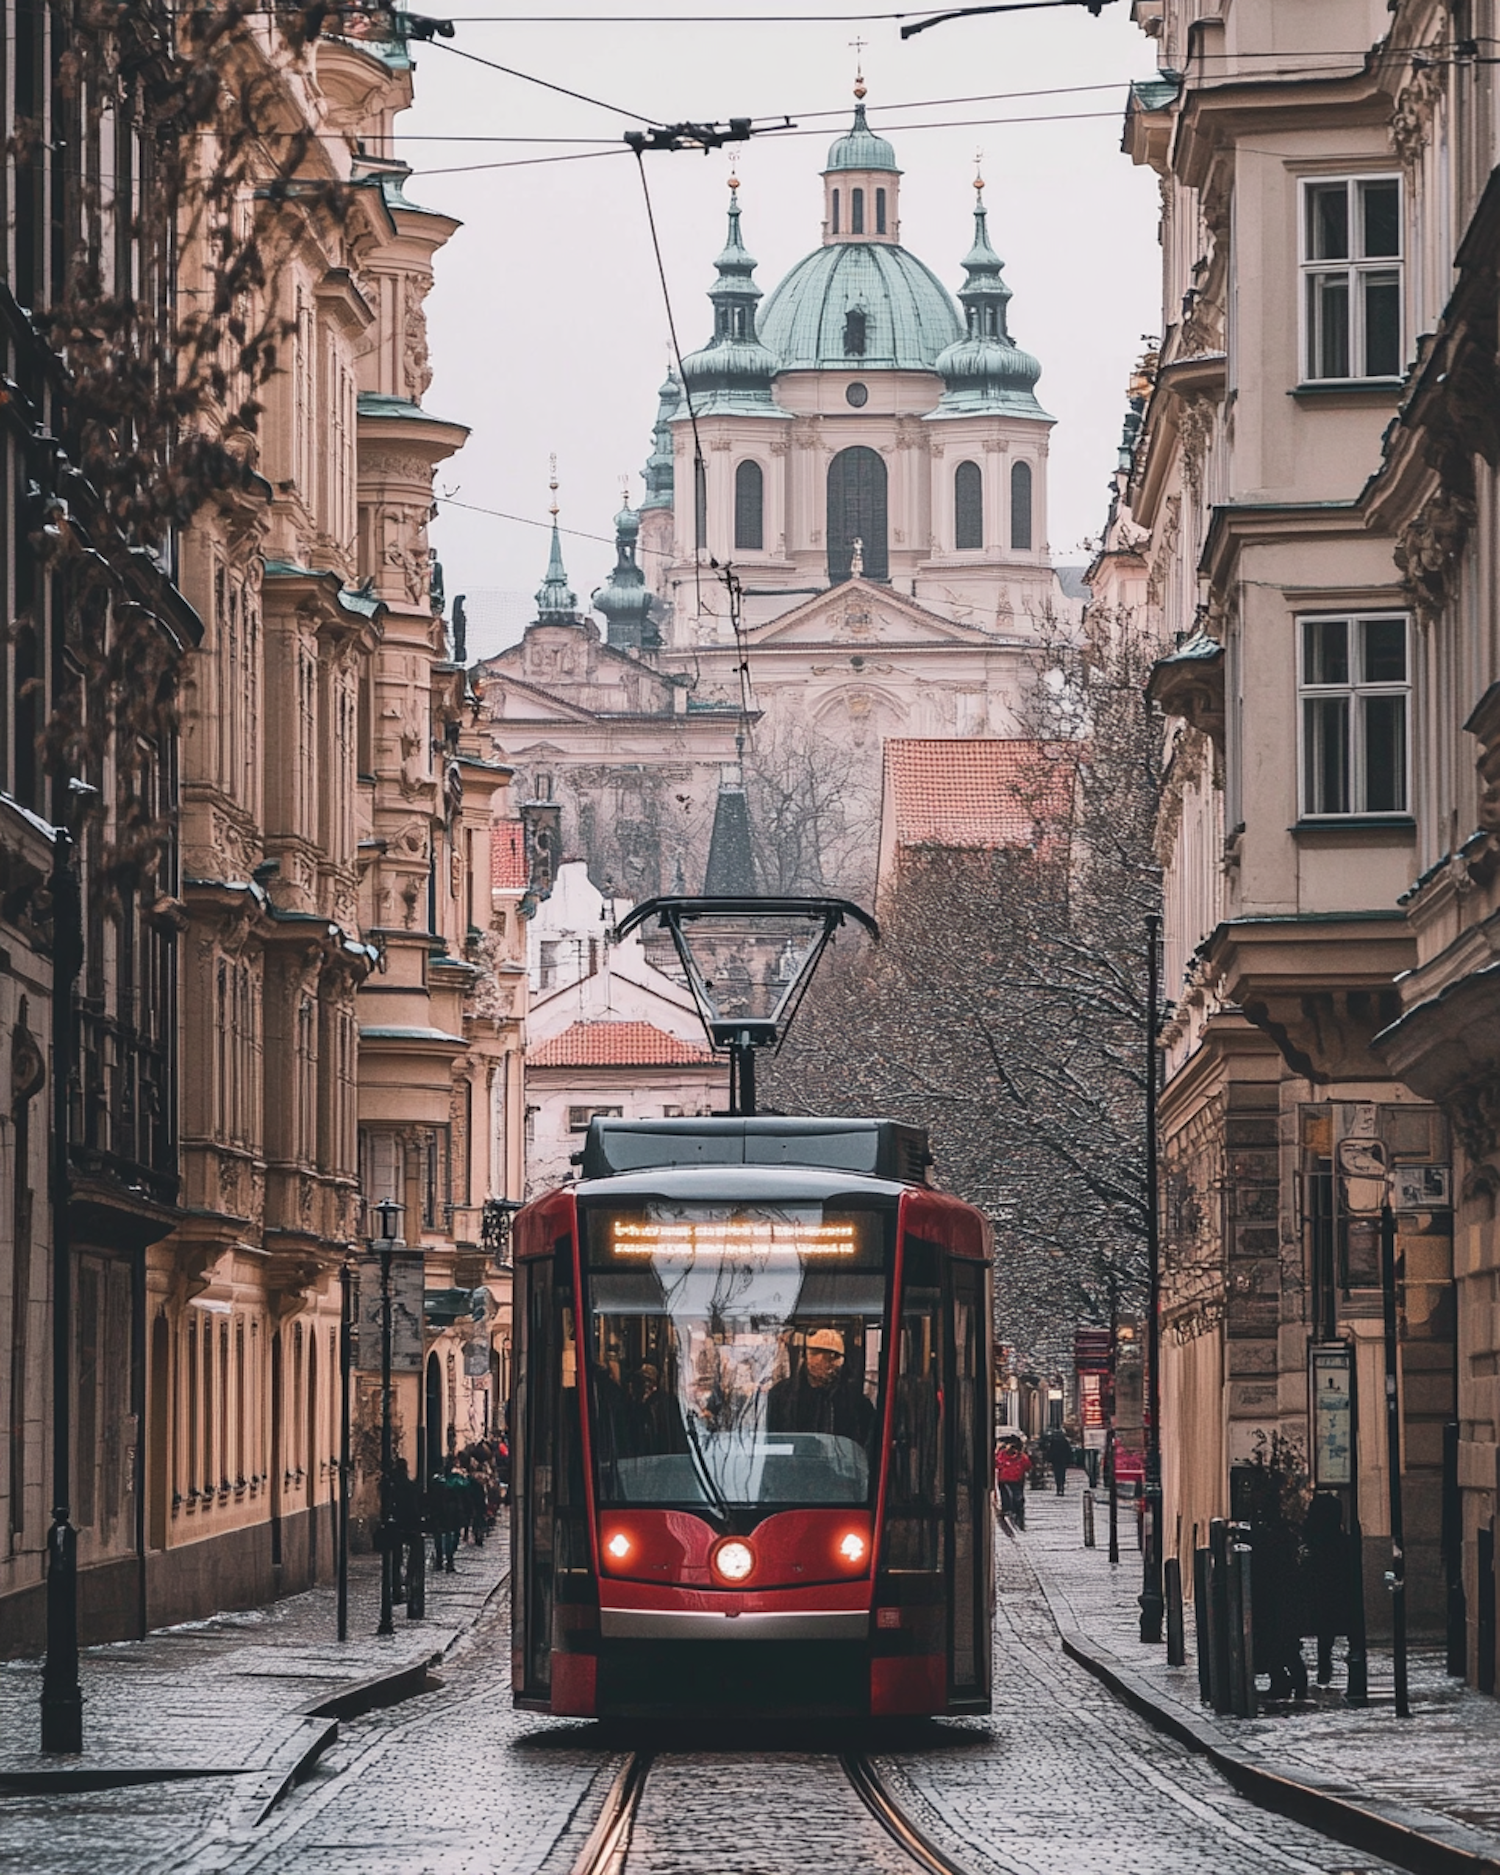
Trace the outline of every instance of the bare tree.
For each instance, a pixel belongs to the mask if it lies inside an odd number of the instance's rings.
[[[1004,1339],[1048,1365],[1065,1358],[1076,1322],[1108,1320],[1112,1299],[1127,1309],[1141,1301],[1146,1207],[1143,1144],[1146,1085],[1146,918],[1159,904],[1159,876],[1152,845],[1159,776],[1159,733],[1143,691],[1157,648],[1132,619],[1096,617],[1085,645],[1070,644],[1060,632],[1044,639],[1026,707],[1035,753],[1014,786],[1034,830],[1028,848],[907,850],[882,906],[883,944],[839,961],[813,990],[797,1031],[766,1077],[768,1100],[791,1111],[880,1111],[930,1127],[943,1183],[989,1212],[997,1238],[997,1318]]]
[[[873,890],[880,807],[878,781],[872,777],[870,761],[847,741],[829,736],[803,715],[778,712],[773,724],[762,723],[745,761],[745,778],[757,870],[762,891],[772,894],[833,894],[868,903]]]

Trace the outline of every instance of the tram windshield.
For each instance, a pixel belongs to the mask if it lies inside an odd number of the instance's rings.
[[[868,1504],[878,1469],[873,1461],[881,1401],[881,1355],[893,1214],[817,1203],[711,1205],[653,1201],[631,1209],[589,1209],[584,1218],[591,1324],[590,1368],[594,1454],[601,1502],[728,1510],[765,1506]]]

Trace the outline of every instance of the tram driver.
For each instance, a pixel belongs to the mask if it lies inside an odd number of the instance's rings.
[[[767,1430],[772,1433],[825,1433],[846,1438],[867,1447],[874,1421],[873,1406],[861,1388],[850,1384],[846,1371],[845,1337],[833,1328],[820,1328],[806,1338],[800,1367],[771,1388],[768,1401]]]

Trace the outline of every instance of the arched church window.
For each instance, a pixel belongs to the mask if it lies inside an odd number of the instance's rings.
[[[832,193],[832,207],[831,232],[837,235],[840,231],[840,192],[837,188]]]
[[[954,484],[955,518],[955,548],[959,550],[977,550],[983,547],[983,507],[982,472],[974,461],[965,461],[956,467]]]
[[[1030,465],[1024,461],[1018,461],[1013,464],[1011,472],[1011,486],[1010,545],[1013,550],[1029,551],[1032,547],[1032,473]]]
[[[860,445],[840,451],[829,464],[827,483],[827,559],[830,584],[837,584],[851,577],[855,540],[859,540],[864,578],[884,582],[889,576],[887,533],[887,473],[885,463],[875,450]]]
[[[864,190],[855,188],[851,193],[850,232],[856,234],[864,234]]]
[[[861,308],[851,308],[846,311],[843,345],[845,356],[864,356],[867,344],[867,316]]]
[[[763,544],[763,472],[758,462],[746,458],[738,465],[735,477],[735,513],[734,544],[736,549],[762,550]]]
[[[877,189],[875,203],[876,233],[881,234],[887,233],[887,195],[885,189]]]

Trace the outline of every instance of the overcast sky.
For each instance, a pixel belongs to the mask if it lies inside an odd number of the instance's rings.
[[[1013,335],[1043,362],[1039,399],[1058,420],[1051,453],[1051,543],[1056,558],[1073,561],[1103,515],[1130,367],[1160,320],[1155,180],[1118,150],[1126,81],[1153,70],[1152,47],[1114,3],[1096,20],[1080,8],[951,22],[902,43],[894,20],[772,21],[788,0],[730,0],[750,20],[690,23],[696,0],[528,0],[547,20],[500,20],[491,0],[455,0],[456,38],[416,48],[416,106],[401,119],[411,199],[461,218],[464,226],[437,258],[437,283],[428,304],[434,377],[426,407],[473,428],[467,448],[438,472],[438,493],[519,521],[445,504],[432,532],[452,595],[534,591],[546,562],[547,487],[549,455],[557,454],[563,527],[607,538],[626,474],[636,503],[665,365],[667,324],[636,162],[618,141],[636,114],[660,121],[792,116],[801,132],[756,138],[736,153],[746,238],[764,294],[820,239],[823,161],[852,112],[853,39],[862,35],[871,126],[891,136],[902,171],[902,242],[956,292],[972,231],[974,152],[982,148],[991,238],[1007,265]],[[723,237],[729,155],[651,154],[644,158],[683,352],[699,347],[711,331],[707,290]],[[608,543],[572,535],[563,541],[570,580],[583,603],[614,561]],[[486,58],[603,101],[601,109],[490,69],[458,54]],[[483,654],[500,614],[471,604]],[[477,168],[599,149],[598,158]],[[631,23],[632,4],[672,21]],[[494,138],[569,139],[566,143],[485,142]]]

